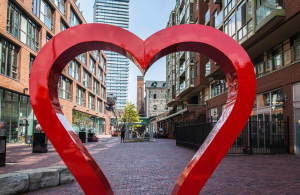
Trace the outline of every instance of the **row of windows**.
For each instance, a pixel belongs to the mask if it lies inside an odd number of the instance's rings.
[[[64,76],[62,75],[61,75],[59,80],[58,87],[58,96],[61,98],[71,101],[71,97],[72,91],[71,93],[72,85],[72,81]],[[77,85],[76,92],[76,102],[79,106],[80,105],[84,106],[85,90],[85,89]],[[100,83],[95,80],[94,81],[94,85],[93,92],[97,94],[99,94],[99,87]],[[101,98],[105,99],[105,89],[101,84]],[[95,96],[89,93],[89,106],[93,102],[91,98]],[[90,109],[92,109],[91,107]]]
[[[157,105],[153,105],[153,110],[157,110]],[[168,110],[168,106],[166,104],[165,109],[166,110]]]
[[[84,107],[85,105],[85,91],[82,87],[78,86],[76,88],[76,104]],[[95,98],[95,96],[89,93],[88,96],[88,108],[92,110],[95,110],[94,102]],[[98,98],[97,99],[97,112],[102,113],[103,113],[102,104],[102,100]]]
[[[8,1],[7,16],[7,31],[11,34],[16,38],[25,44],[33,50],[37,52],[39,51],[39,31],[36,24],[32,21],[23,13],[10,1]]]

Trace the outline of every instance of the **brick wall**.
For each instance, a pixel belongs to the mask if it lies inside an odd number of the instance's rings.
[[[68,120],[72,125],[72,113],[73,109],[98,117],[106,119],[106,121],[110,121],[110,117],[102,113],[97,113],[97,97],[102,101],[102,111],[104,111],[106,99],[104,99],[100,96],[101,86],[102,84],[105,88],[105,95],[106,93],[106,88],[104,84],[104,80],[100,81],[97,77],[98,70],[98,66],[102,62],[97,62],[92,52],[88,52],[87,55],[85,64],[82,63],[77,59],[80,64],[80,70],[79,81],[77,81],[68,75],[68,67],[66,66],[62,73],[66,77],[72,81],[71,90],[72,88],[71,101],[60,98],[60,102],[63,107],[63,112]],[[7,17],[7,0],[0,0],[0,17],[2,18],[0,21],[0,36],[20,48],[18,56],[18,79],[14,80],[3,75],[0,75],[1,80],[0,87],[6,88],[21,93],[23,93],[24,88],[29,88],[29,60],[30,54],[35,56],[38,54],[6,31]],[[80,12],[80,11],[72,0],[67,0],[66,3],[65,16],[60,12],[52,0],[46,1],[53,9],[53,32],[48,29],[41,20],[32,13],[32,0],[10,0],[30,18],[36,25],[40,27],[39,38],[40,36],[40,43],[39,41],[40,48],[46,44],[46,35],[47,33],[53,37],[56,34],[60,33],[60,19],[64,20],[68,27],[70,27],[70,5],[83,23],[87,23]],[[79,85],[86,90],[85,97],[85,106],[83,107],[76,104],[76,85]],[[82,83],[83,68],[92,75],[90,83],[91,83],[91,89],[84,87]],[[95,95],[95,110],[88,109],[88,93]],[[90,55],[96,62],[96,71],[94,75],[89,69],[89,61]],[[93,76],[100,83],[99,88],[99,94],[95,94],[93,91]],[[106,133],[108,134],[110,127],[110,122],[106,122]],[[100,59],[102,54],[106,60],[107,59],[102,50],[100,53]],[[107,73],[107,71],[103,71],[103,78]],[[25,91],[28,96],[30,91]]]

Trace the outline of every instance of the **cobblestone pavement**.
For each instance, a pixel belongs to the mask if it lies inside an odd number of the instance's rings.
[[[121,194],[170,194],[180,174],[193,156],[195,152],[184,148],[176,147],[174,140],[159,139],[154,143],[145,142],[143,143],[129,143],[121,144],[119,138],[102,138],[100,143],[89,143],[85,144],[88,149],[107,177],[116,195]],[[203,189],[201,194],[300,194],[300,156],[292,155],[254,155],[250,156],[246,155],[227,155],[223,160]],[[0,168],[0,174],[25,169],[60,165],[64,164],[53,148],[49,146],[49,153],[45,154],[32,154],[30,147],[15,145],[9,145],[7,151],[7,162],[12,161],[18,162],[15,164]],[[84,194],[77,182],[74,183],[49,189],[45,189],[29,193],[30,195],[53,194]]]

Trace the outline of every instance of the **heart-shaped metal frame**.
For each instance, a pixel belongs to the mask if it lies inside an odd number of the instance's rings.
[[[160,58],[168,54],[181,51],[188,51],[202,53],[212,59],[221,67],[225,74],[228,82],[228,97],[226,107],[221,117],[205,141],[185,169],[175,185],[172,194],[198,194],[221,161],[242,130],[248,119],[253,108],[256,92],[256,79],[254,70],[251,60],[243,48],[229,36],[214,28],[195,24],[179,25],[167,28],[156,33],[144,41],[128,31],[118,27],[104,24],[83,24],[68,29],[53,37],[39,52],[34,62],[30,76],[30,99],[35,114],[44,131],[60,156],[76,179],[86,194],[113,194],[112,189],[104,174],[82,143],[64,115],[61,109],[58,96],[58,81],[62,71],[69,62],[81,53],[94,50],[105,50],[117,52],[131,59],[139,68],[144,75],[152,64]]]

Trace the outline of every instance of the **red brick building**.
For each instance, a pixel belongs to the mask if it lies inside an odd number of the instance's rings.
[[[137,111],[139,116],[141,117],[145,117],[145,107],[144,90],[144,77],[142,76],[137,76]]]
[[[32,64],[39,51],[47,42],[50,39],[62,31],[73,26],[86,23],[86,22],[76,4],[76,1],[70,0],[7,0],[0,3],[0,16],[1,14],[0,33],[1,71],[0,76],[1,80],[0,85],[0,120],[3,124],[2,131],[6,131],[8,142],[20,142],[22,135],[32,135],[38,122],[35,117],[30,104],[29,97],[29,77]],[[96,134],[105,134],[109,129],[110,122],[105,113],[106,89],[104,82],[107,71],[106,69],[107,65],[105,53],[101,51],[91,51],[80,55],[69,63],[63,71],[59,83],[59,92],[60,102],[64,113],[76,132],[82,129],[93,129]]]
[[[193,23],[211,26],[224,32],[242,45],[252,60],[257,78],[257,97],[251,117],[251,121],[257,121],[257,128],[253,139],[262,144],[271,144],[267,137],[280,136],[284,139],[279,127],[272,128],[260,122],[275,123],[285,122],[289,119],[289,149],[291,153],[300,153],[300,46],[300,28],[299,24],[300,14],[300,1],[288,0],[206,0],[190,1],[176,0],[176,8],[172,12],[167,26],[177,25],[187,23]],[[167,85],[168,95],[167,100],[168,106],[173,107],[173,111],[166,117],[162,119],[170,132],[174,132],[174,123],[200,118],[218,118],[222,113],[227,97],[227,82],[224,73],[214,61],[201,54],[189,52],[179,52],[167,56]]]

